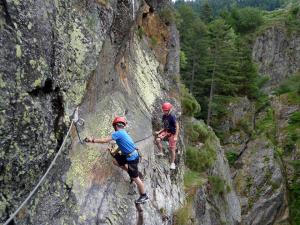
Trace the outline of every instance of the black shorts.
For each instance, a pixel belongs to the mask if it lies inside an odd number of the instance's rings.
[[[138,169],[138,167],[139,159],[134,160],[130,161],[127,161],[127,159],[126,155],[124,155],[116,154],[114,157],[118,163],[120,167],[121,166],[124,166],[126,163],[128,166],[128,173],[131,178],[135,178],[139,176]]]

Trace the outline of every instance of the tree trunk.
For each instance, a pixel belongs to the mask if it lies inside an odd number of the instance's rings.
[[[211,82],[210,93],[208,105],[207,121],[207,124],[209,127],[211,119],[211,114],[212,110],[211,107],[213,98],[214,90],[214,80],[216,65],[216,59],[215,57],[214,64],[212,73]]]
[[[195,58],[193,58],[192,73],[192,75],[190,85],[190,92],[193,93],[193,89],[195,76]]]

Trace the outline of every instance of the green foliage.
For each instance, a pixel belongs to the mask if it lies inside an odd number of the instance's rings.
[[[200,12],[200,16],[203,21],[207,23],[211,22],[213,19],[212,9],[208,1],[203,1],[205,2],[201,5]]]
[[[187,62],[187,58],[184,52],[185,51],[180,51],[180,68],[184,69],[185,67],[186,69]]]
[[[183,111],[183,115],[189,116],[193,116],[200,112],[201,108],[199,104],[192,94],[189,92],[187,88],[183,85],[181,87],[181,100]]]
[[[259,98],[262,94],[259,90],[259,84],[260,80],[258,75],[257,68],[252,62],[251,55],[247,42],[242,41],[234,32],[226,22],[221,19],[217,19],[206,25],[201,20],[189,5],[184,4],[180,6],[178,10],[183,20],[184,26],[179,28],[181,37],[181,46],[187,60],[181,67],[181,73],[183,81],[201,105],[202,110],[198,116],[203,119],[207,118],[208,107],[210,104],[212,113],[213,124],[218,124],[218,120],[223,117],[228,113],[226,109],[228,101],[232,96],[243,95],[247,95],[251,99]],[[209,102],[210,93],[212,93],[212,101]]]
[[[288,102],[291,104],[300,104],[300,73],[295,74],[297,75],[292,76],[283,82],[279,88],[274,92],[275,94],[280,95],[286,94],[288,98]]]
[[[159,15],[162,20],[167,24],[165,25],[169,25],[175,23],[176,23],[177,26],[179,26],[181,22],[181,19],[179,15],[175,9],[170,5],[166,5],[159,10]]]
[[[276,145],[277,144],[276,133],[276,127],[275,112],[272,108],[268,108],[265,116],[256,122],[256,132],[258,135],[265,134],[268,139],[274,144]]]
[[[285,0],[259,0],[261,1],[253,0],[245,0],[241,1],[237,1],[239,7],[247,7],[247,6],[259,8],[269,10],[273,10],[277,8],[279,8],[284,5],[287,1]]]
[[[240,119],[237,123],[236,125],[237,129],[242,130],[247,134],[250,136],[252,135],[252,128],[251,123],[249,119],[250,118],[243,117],[245,118]]]
[[[290,118],[289,123],[289,124],[293,125],[297,125],[300,126],[300,112],[294,112]]]
[[[263,23],[263,18],[260,10],[254,8],[248,7],[240,9],[236,8],[232,9],[230,16],[227,18],[227,22],[234,28],[236,32],[243,33],[251,32],[253,31],[259,26]]]
[[[228,190],[226,182],[221,178],[217,176],[209,176],[208,178],[209,184],[210,184],[212,189],[212,193],[215,195],[223,194],[224,193]]]
[[[211,11],[212,15],[216,15],[224,13],[225,10],[229,10],[237,6],[241,8],[248,7],[261,8],[259,9],[272,10],[277,9],[285,5],[286,3],[291,2],[296,2],[299,0],[242,0],[244,1],[238,0],[217,0],[219,1],[213,0],[199,0],[195,1],[190,1],[186,2],[189,6],[193,8],[197,13],[205,15],[207,15],[201,11],[203,11],[203,5],[208,4]],[[178,7],[185,3],[184,1],[180,0],[175,1],[175,7]]]
[[[152,46],[156,46],[158,42],[156,37],[155,36],[151,36],[150,40],[151,38],[151,44]]]
[[[239,155],[236,151],[232,150],[229,150],[225,152],[226,157],[230,166],[234,166],[235,161],[237,160]]]
[[[203,182],[201,178],[201,174],[198,172],[190,170],[186,170],[184,176],[184,184],[185,188],[196,187],[197,187],[201,186]]]
[[[185,125],[185,136],[189,143],[191,144],[195,144],[201,142],[203,143],[205,141],[209,134],[209,132],[206,125],[205,125],[203,121],[197,121],[195,122],[187,122]]]
[[[299,4],[294,4],[289,10],[286,17],[285,18],[285,24],[288,29],[289,32],[292,33],[299,32],[300,30],[300,8]]]
[[[300,160],[295,160],[290,163],[293,165],[295,172],[294,171],[294,176],[288,188],[289,200],[290,215],[291,219],[291,223],[292,225],[296,225],[300,224],[300,210],[299,212],[300,206],[300,185],[299,176],[298,176],[300,172]]]
[[[289,152],[294,150],[296,146],[296,145],[300,146],[300,112],[294,112],[290,117],[288,125],[286,129],[287,133],[287,136],[285,142],[285,150]]]
[[[216,153],[214,144],[208,143],[207,142],[200,150],[196,147],[191,146],[187,146],[186,159],[186,164],[188,168],[195,171],[202,172],[211,167],[213,164],[216,158]]]
[[[143,27],[139,26],[138,29],[138,35],[140,39],[145,35],[145,32]]]
[[[183,225],[190,224],[189,222],[191,221],[192,215],[192,206],[194,198],[196,191],[203,183],[204,182],[202,178],[200,173],[195,171],[190,170],[186,170],[184,176],[184,182],[185,190],[187,193],[187,200],[186,204],[175,212],[173,224],[176,225]]]
[[[174,219],[174,223],[172,224],[177,225],[184,225],[189,224],[190,218],[191,218],[191,214],[192,210],[190,206],[185,206],[177,210],[174,214],[175,218]]]

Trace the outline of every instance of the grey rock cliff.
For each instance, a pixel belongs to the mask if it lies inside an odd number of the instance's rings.
[[[165,26],[143,1],[107,1],[103,0],[87,1],[11,1],[1,0],[0,5],[0,46],[1,124],[0,128],[1,144],[0,167],[0,217],[2,223],[21,204],[46,170],[61,144],[70,123],[69,118],[76,105],[80,105],[80,114],[85,120],[85,127],[80,130],[80,136],[91,135],[108,135],[112,132],[111,123],[114,113],[121,114],[127,108],[128,130],[135,140],[146,139],[137,143],[144,156],[139,168],[145,176],[146,189],[151,199],[150,203],[142,206],[144,211],[139,214],[133,202],[138,196],[135,186],[129,184],[129,176],[112,165],[110,155],[105,151],[106,145],[81,145],[73,128],[65,149],[44,183],[26,206],[21,211],[14,220],[15,224],[169,224],[171,220],[164,222],[161,214],[162,208],[169,216],[179,207],[185,197],[182,190],[183,161],[178,157],[178,169],[172,174],[169,169],[168,156],[160,159],[154,157],[153,133],[152,122],[161,118],[152,118],[152,115],[160,115],[160,104],[166,100],[171,101],[180,113],[179,97],[174,77],[178,75],[178,35],[174,26]],[[155,33],[151,28],[154,22],[160,25],[159,29],[165,34]],[[147,26],[146,31],[142,36],[137,35],[138,26]],[[151,35],[155,35],[158,41],[157,46],[151,46],[150,41]]]
[[[211,176],[216,176],[224,180],[226,184],[225,189],[221,194],[213,194],[211,184],[207,184],[197,191],[197,194],[194,202],[195,208],[195,216],[197,219],[197,224],[201,225],[224,224],[222,223],[234,225],[241,223],[241,208],[239,199],[234,188],[228,164],[227,160],[224,155],[224,152],[221,146],[217,143],[217,154],[216,160],[212,168],[210,169],[209,174]]]
[[[254,60],[259,66],[259,72],[263,75],[268,76],[270,79],[266,85],[266,89],[269,90],[275,87],[278,87],[278,84],[286,78],[296,72],[300,69],[300,64],[299,60],[300,56],[300,40],[299,35],[288,35],[286,30],[278,26],[274,26],[264,31],[261,35],[257,37],[253,46],[252,52],[252,56]]]

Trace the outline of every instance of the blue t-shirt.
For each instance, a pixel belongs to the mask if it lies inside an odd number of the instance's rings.
[[[173,134],[177,133],[176,132],[176,119],[175,115],[171,114],[167,114],[169,115],[163,115],[162,120],[162,121],[164,125],[164,129],[165,129],[169,132]]]
[[[138,159],[139,155],[138,155],[137,151],[133,152],[136,148],[136,147],[132,139],[125,130],[121,129],[123,130],[114,131],[116,132],[112,133],[112,139],[115,140],[120,149],[123,154],[128,154],[132,153],[132,155],[126,159],[129,161],[132,161],[136,159]]]

